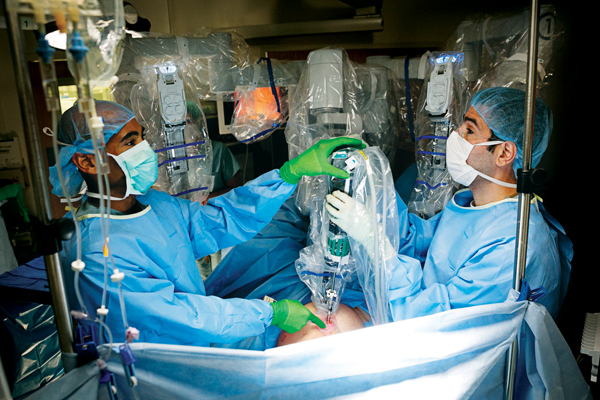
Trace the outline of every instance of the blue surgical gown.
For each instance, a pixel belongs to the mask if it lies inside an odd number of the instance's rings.
[[[518,199],[511,198],[478,207],[471,207],[473,196],[469,189],[464,189],[456,193],[442,212],[428,220],[424,220],[411,213],[397,195],[400,223],[400,252],[395,260],[390,285],[390,306],[394,321],[422,316],[457,308],[503,302],[512,288],[515,254]],[[555,318],[566,291],[570,273],[570,264],[573,254],[572,245],[559,224],[544,209],[538,198],[533,198],[531,207],[525,278],[532,288],[543,286],[549,293],[539,301]]]
[[[277,171],[271,171],[241,187],[237,188],[222,196],[210,199],[206,206],[173,197],[166,193],[154,190],[136,198],[147,207],[142,211],[129,215],[110,215],[110,245],[116,268],[126,276],[122,282],[128,323],[140,331],[140,341],[158,343],[206,346],[212,343],[231,343],[246,337],[262,334],[272,321],[272,306],[260,299],[221,298],[207,295],[195,260],[224,248],[247,241],[268,224],[280,207],[293,191],[296,186],[284,182]],[[80,278],[81,293],[89,314],[94,318],[99,307],[104,283],[104,262],[100,218],[95,214],[77,215],[81,225],[83,262],[87,265]],[[117,285],[109,280],[106,305],[109,310],[106,321],[112,330],[115,342],[124,340],[124,329]],[[76,245],[72,242],[66,244],[62,254],[63,266],[70,266],[76,255]],[[68,267],[64,269],[72,308],[79,309],[72,293],[73,274]]]

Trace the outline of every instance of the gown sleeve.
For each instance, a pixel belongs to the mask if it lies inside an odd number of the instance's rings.
[[[248,241],[268,224],[283,204],[293,192],[296,186],[282,180],[277,170],[273,170],[242,186],[234,189],[223,195],[208,200],[207,204],[203,206],[197,202],[180,202],[185,217],[189,222],[188,228],[196,259],[214,253],[220,249],[230,247]]]
[[[441,212],[431,218],[426,220],[408,211],[408,208],[400,196],[396,193],[399,220],[400,234],[400,242],[399,253],[419,260],[424,263],[432,239],[437,228],[441,216]]]
[[[457,266],[458,272],[445,283],[433,283],[429,285],[425,284],[423,273],[417,260],[401,255],[395,260],[394,273],[389,285],[390,295],[390,305],[394,322],[396,321],[428,315],[456,308],[503,302],[511,288],[512,276],[512,266],[514,255],[514,240],[484,246],[463,265]],[[427,265],[431,267],[435,270],[435,265]]]
[[[125,309],[121,308],[118,286],[109,279],[106,304],[109,311],[106,322],[111,327],[114,342],[122,341],[125,337],[123,311],[125,311],[128,324],[140,331],[139,341],[168,344],[207,346],[213,343],[231,343],[247,337],[262,334],[271,323],[273,314],[271,304],[261,300],[233,299],[222,299],[218,297],[177,291],[173,282],[166,279],[154,276],[142,269],[126,255],[114,257],[116,267],[127,276],[121,283]],[[81,291],[84,302],[93,316],[102,295],[102,289],[104,282],[103,253],[86,251],[83,259],[86,264],[85,272],[80,278]]]

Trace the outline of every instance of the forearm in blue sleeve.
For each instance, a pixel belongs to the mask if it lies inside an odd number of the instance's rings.
[[[223,195],[210,199],[205,206],[195,202],[189,203],[191,223],[190,232],[190,238],[200,256],[210,254],[222,249],[250,240],[269,223],[282,205],[293,192],[296,186],[285,182],[280,177],[278,171],[273,170],[242,186],[234,189]],[[206,237],[210,235],[210,240]]]
[[[173,283],[167,280],[153,278],[137,267],[120,265],[119,270],[127,276],[122,282],[122,287],[128,325],[140,330],[140,341],[156,343],[207,346],[211,343],[231,343],[247,337],[261,334],[272,323],[272,306],[263,300],[223,299],[213,296],[179,292],[175,292]],[[124,341],[124,328],[119,299],[117,284],[109,281],[109,288],[107,298],[107,306],[109,310],[106,321],[113,332],[113,341]],[[81,282],[85,301],[92,310],[98,308],[104,277],[102,271],[97,267],[90,271],[89,265]]]
[[[497,303],[505,301],[509,291],[512,277],[512,259],[505,256],[512,253],[507,250],[510,246],[506,244],[496,246],[485,247],[464,264],[456,266],[458,272],[446,281],[437,282],[434,264],[428,264],[428,278],[420,277],[420,286],[412,279],[401,280],[394,284],[402,290],[394,296],[391,303],[393,317],[394,321],[428,315],[452,309],[480,305]],[[415,284],[407,285],[407,281]]]
[[[408,208],[400,196],[396,193],[399,220],[400,242],[399,253],[419,260],[424,262],[432,239],[434,235],[442,213],[440,213],[427,220],[421,218],[414,214],[409,212]]]
[[[389,294],[392,317],[394,321],[421,316],[443,311],[449,308],[448,296],[446,292],[435,289],[430,290],[424,288],[423,275],[421,264],[418,260],[404,255],[398,255],[394,262],[392,270],[392,276],[389,282]]]

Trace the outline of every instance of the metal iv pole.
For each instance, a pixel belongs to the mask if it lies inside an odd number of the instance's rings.
[[[538,0],[531,0],[530,15],[527,81],[526,95],[522,160],[522,170],[527,173],[531,168],[532,160],[532,148],[534,128],[534,120],[537,76],[538,30]],[[518,199],[517,244],[515,255],[515,268],[513,278],[513,290],[520,291],[525,276],[531,199],[532,194],[519,191]],[[506,399],[512,400],[514,396],[514,390],[516,370],[516,364],[518,357],[518,341],[516,336],[507,355],[506,376]]]
[[[36,114],[33,99],[32,88],[25,53],[25,46],[17,12],[8,10],[6,1],[2,1],[3,10],[5,14],[15,73],[22,119],[27,142],[30,146],[31,162],[31,171],[38,215],[44,227],[44,232],[49,232],[53,223],[51,210],[49,193],[45,176],[45,172]],[[74,352],[72,327],[58,252],[44,252],[44,258],[53,305],[54,312],[61,350],[64,370],[68,372],[75,367]],[[50,239],[47,237],[37,237],[38,241]]]

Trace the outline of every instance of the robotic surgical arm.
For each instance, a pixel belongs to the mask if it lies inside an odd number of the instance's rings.
[[[313,244],[302,250],[296,268],[301,278],[313,292],[312,299],[318,312],[325,313],[329,321],[330,315],[336,312],[343,295],[345,284],[351,273],[356,270],[359,282],[365,294],[370,314],[375,324],[391,322],[389,307],[388,283],[391,277],[392,260],[396,256],[399,243],[398,219],[395,192],[387,159],[379,148],[371,147],[364,150],[346,149],[333,153],[332,164],[349,172],[351,178],[343,180],[332,178],[329,184],[329,192],[322,204],[311,216],[311,230],[310,234]]]

